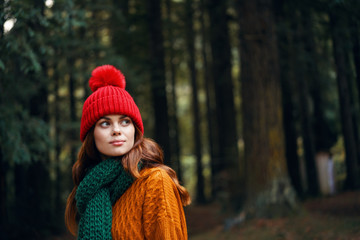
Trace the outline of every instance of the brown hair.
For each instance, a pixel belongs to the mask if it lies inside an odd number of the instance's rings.
[[[130,173],[136,180],[140,175],[138,168],[138,164],[141,160],[144,168],[150,168],[157,167],[165,170],[169,175],[175,184],[179,192],[183,206],[190,205],[190,195],[184,187],[180,185],[175,171],[164,164],[163,152],[158,144],[149,138],[144,138],[142,133],[135,124],[135,142],[133,148],[126,154],[122,158],[122,162],[124,169]],[[65,224],[69,231],[74,235],[76,235],[78,225],[76,201],[75,196],[77,188],[80,183],[85,176],[89,167],[99,163],[101,160],[100,154],[96,147],[94,139],[94,127],[92,127],[86,136],[78,154],[78,159],[73,166],[72,170],[72,174],[74,185],[74,187],[68,197],[65,212]]]

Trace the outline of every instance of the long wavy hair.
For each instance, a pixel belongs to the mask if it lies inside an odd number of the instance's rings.
[[[135,126],[135,138],[134,145],[129,152],[122,156],[122,162],[124,169],[130,173],[135,179],[139,178],[140,174],[138,170],[138,164],[141,160],[142,162],[143,169],[157,167],[165,170],[174,182],[180,195],[183,206],[189,205],[191,201],[189,193],[179,182],[175,171],[164,164],[163,152],[158,144],[149,138],[144,138],[142,132]],[[94,127],[89,130],[89,131],[80,149],[77,160],[73,166],[72,170],[72,174],[74,185],[74,187],[68,197],[65,213],[65,223],[67,228],[73,235],[77,235],[78,221],[78,212],[77,210],[75,196],[78,186],[85,176],[90,167],[95,165],[102,161],[100,153],[96,147],[94,139]]]

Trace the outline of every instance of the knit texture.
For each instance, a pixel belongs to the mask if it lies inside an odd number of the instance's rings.
[[[89,81],[89,85],[93,93],[85,100],[83,107],[80,130],[80,137],[81,141],[84,141],[86,134],[95,123],[103,116],[111,114],[118,114],[125,115],[131,118],[135,125],[139,128],[142,133],[144,133],[143,123],[140,112],[132,97],[125,89],[126,84],[124,75],[116,68],[110,65],[105,65],[95,68],[92,73],[92,76]]]
[[[111,231],[112,219],[112,206],[130,186],[133,182],[133,178],[124,170],[120,161],[115,159],[108,159],[101,162],[91,169],[80,183],[75,196],[77,207],[80,217],[78,236],[78,240],[89,239],[100,239],[105,240],[112,239]]]
[[[179,239],[183,240],[187,240],[187,230],[184,212],[179,193],[174,183],[167,173],[163,169],[157,168],[151,168],[140,171],[141,177],[136,180],[114,205],[112,210],[113,214],[112,229],[113,239],[136,240],[150,239],[163,240],[175,240]]]

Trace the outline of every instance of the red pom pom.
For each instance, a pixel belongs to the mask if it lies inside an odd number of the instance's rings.
[[[110,65],[104,65],[98,67],[94,69],[92,73],[92,77],[89,80],[89,85],[92,91],[94,92],[99,88],[111,85],[125,89],[126,84],[124,75],[122,74],[120,70],[116,69],[114,66]]]

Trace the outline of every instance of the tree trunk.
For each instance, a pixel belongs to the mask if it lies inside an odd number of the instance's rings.
[[[14,180],[15,195],[14,196],[15,201],[13,202],[9,202],[10,207],[8,208],[12,209],[16,209],[15,210],[13,214],[15,215],[15,219],[20,219],[20,223],[19,224],[23,225],[28,224],[25,219],[29,218],[29,212],[28,214],[29,209],[28,202],[25,204],[23,200],[25,199],[29,199],[29,191],[30,187],[28,187],[26,183],[27,179],[27,170],[28,164],[20,164],[16,163],[13,168]]]
[[[352,47],[353,56],[353,60],[355,69],[356,79],[355,83],[357,87],[357,92],[358,98],[357,105],[360,106],[360,42],[359,33],[360,35],[359,28],[360,24],[359,23],[360,20],[356,19],[350,19],[351,22],[352,20],[352,27],[350,30],[351,37],[352,43],[353,49]],[[360,165],[360,140],[358,135],[357,134],[357,139],[358,161],[358,165]],[[358,120],[359,115],[358,111],[355,111]],[[358,121],[353,124],[355,124],[359,123]],[[358,130],[355,132],[359,134]]]
[[[255,215],[268,216],[287,214],[290,206],[295,206],[295,194],[288,177],[286,165],[284,135],[282,118],[281,95],[276,33],[271,0],[257,0],[255,1],[241,1],[239,6],[241,47],[241,73],[243,104],[243,122],[247,179],[247,210],[253,209]]]
[[[37,160],[31,155],[31,162],[26,170],[25,184],[26,192],[25,199],[27,199],[25,208],[27,212],[26,214],[29,218],[27,224],[29,224],[30,228],[37,229],[43,229],[48,224],[53,222],[47,220],[51,215],[51,205],[48,197],[52,195],[52,190],[50,184],[49,165],[50,167],[49,154],[50,154],[49,150],[45,150],[38,153]],[[33,82],[38,87],[36,92],[37,93],[30,97],[29,106],[29,113],[31,118],[42,121],[45,123],[49,123],[48,104],[48,97],[47,66],[45,59],[40,61],[41,69],[38,73],[31,72],[28,80]],[[36,0],[34,6],[35,9],[41,9],[40,12],[44,18],[44,2],[40,0]],[[37,31],[44,31],[43,27],[39,24],[34,27]],[[40,144],[47,144],[45,143],[37,143]]]
[[[317,173],[315,159],[315,150],[312,120],[312,115],[310,110],[310,106],[311,102],[309,90],[309,80],[306,73],[306,63],[304,60],[304,52],[305,48],[302,36],[304,35],[304,27],[301,23],[302,19],[300,14],[296,14],[295,19],[293,19],[297,22],[296,27],[296,34],[294,37],[294,43],[296,55],[295,66],[294,70],[295,72],[296,86],[298,90],[298,98],[301,130],[303,149],[304,147],[304,157],[306,170],[307,188],[307,192],[312,196],[317,195],[319,191]]]
[[[8,168],[8,163],[4,161],[6,160],[4,158],[3,146],[0,146],[0,231],[4,233],[7,222],[8,224],[7,213],[7,195],[7,191],[6,186],[7,188],[6,176]],[[0,48],[4,50],[4,44],[5,44],[3,40],[4,34],[4,26],[5,18],[4,14],[1,14],[0,19],[0,39],[2,40],[0,44]],[[4,82],[3,75],[5,73],[1,73],[0,76],[0,89],[4,89],[3,86],[3,80]],[[0,100],[0,106],[4,106],[3,105],[5,99],[1,93]],[[0,6],[4,7],[4,1],[0,0]],[[6,129],[0,128],[1,132],[2,131]]]
[[[276,9],[279,11],[277,15],[277,22],[279,27],[278,32],[278,40],[280,61],[279,62],[281,71],[280,76],[281,80],[283,116],[285,138],[287,167],[292,185],[295,189],[299,196],[302,196],[304,192],[303,190],[299,159],[297,142],[298,134],[296,130],[296,124],[297,124],[295,116],[296,98],[297,94],[295,84],[295,80],[293,72],[294,66],[294,58],[293,51],[294,53],[292,37],[287,30],[292,28],[292,23],[291,19],[283,9],[283,1],[277,1]]]
[[[240,175],[240,163],[238,151],[237,126],[236,127],[232,77],[231,74],[231,52],[227,18],[227,1],[223,1],[209,0],[208,8],[210,24],[210,38],[212,58],[212,78],[214,81],[216,105],[216,116],[218,132],[219,133],[216,144],[219,146],[220,158],[212,161],[219,160],[213,164],[213,174],[214,182],[220,184],[217,196],[227,196],[224,202],[229,206],[236,209],[242,206],[243,195],[242,188],[243,183],[241,179],[237,179]]]
[[[111,21],[109,21],[109,25],[111,30],[112,38],[112,43],[116,52],[116,53],[125,55],[129,52],[132,52],[132,47],[133,45],[129,35],[129,20],[130,22],[129,15],[129,0],[112,0],[112,5],[115,7],[112,10]]]
[[[150,68],[152,95],[154,107],[155,121],[155,138],[156,140],[164,150],[165,161],[168,165],[170,162],[170,149],[169,142],[170,144],[169,129],[168,104],[166,93],[164,54],[162,26],[160,0],[149,0],[147,3],[148,11],[147,9],[148,17],[150,44],[149,48],[150,52]]]
[[[70,121],[72,125],[75,125],[77,122],[75,102],[76,101],[74,93],[75,91],[75,83],[74,70],[75,58],[74,54],[75,48],[74,44],[71,40],[70,44],[67,49],[67,54],[68,58],[67,65],[68,63],[68,68],[69,80],[68,78],[69,99]],[[72,163],[74,164],[77,158],[77,148],[75,144],[78,140],[77,133],[75,129],[71,129],[69,137],[69,141],[71,146],[70,154]],[[69,26],[68,31],[69,39],[74,39],[74,33],[72,29],[72,6],[69,6],[68,12],[69,16]]]
[[[359,171],[358,156],[356,144],[356,139],[354,131],[354,125],[352,119],[352,112],[349,94],[350,94],[349,83],[350,69],[349,58],[343,38],[346,27],[342,13],[344,13],[337,8],[330,9],[330,20],[333,46],[333,50],[336,67],[339,98],[340,102],[342,129],[344,138],[346,157],[346,169],[347,175],[345,184],[347,188],[352,189],[358,188],[360,186]]]
[[[201,49],[203,64],[203,73],[206,97],[206,105],[207,127],[207,132],[208,136],[210,157],[211,165],[211,197],[215,200],[218,190],[218,184],[215,180],[215,176],[217,175],[217,164],[220,160],[219,151],[219,147],[216,143],[218,137],[218,131],[215,116],[217,116],[216,111],[216,107],[214,101],[214,81],[211,74],[208,60],[209,56],[208,51],[209,53],[209,44],[207,39],[209,39],[207,30],[208,28],[206,24],[205,16],[204,12],[206,11],[204,0],[200,0],[200,13],[201,35],[201,45],[202,49]]]
[[[354,63],[356,75],[357,91],[358,89],[359,105],[360,103],[360,39],[359,34],[360,36],[359,27],[360,23],[355,20],[353,20],[353,24],[354,24],[353,28],[351,30],[351,36],[353,48],[353,53]]]
[[[52,213],[49,198],[52,194],[52,190],[50,184],[49,165],[49,151],[45,151],[41,154],[40,159],[34,159],[32,158],[28,168],[26,168],[26,178],[25,182],[26,194],[27,203],[25,207],[29,217],[34,219],[26,223],[33,228],[38,229],[43,229],[46,224],[49,224],[48,219]],[[30,116],[36,119],[40,119],[48,123],[48,102],[47,104],[48,94],[47,87],[43,81],[39,83],[40,88],[37,95],[31,98]],[[44,79],[45,73],[40,76],[38,75],[34,78]],[[47,69],[45,67],[43,71]]]
[[[60,115],[60,107],[59,86],[59,81],[58,71],[55,71],[54,80],[54,95],[55,97],[54,104],[55,130],[55,138],[54,142],[55,146],[55,170],[56,174],[55,191],[55,208],[56,208],[55,212],[57,213],[59,209],[62,209],[61,192],[61,182],[60,159],[61,150],[60,143],[60,122],[61,124]],[[73,158],[71,162],[75,161],[73,160]],[[56,63],[55,66],[57,66]]]
[[[168,42],[169,62],[168,60],[170,74],[171,84],[171,105],[170,109],[171,109],[170,113],[171,125],[170,135],[172,146],[171,144],[172,154],[172,158],[176,167],[175,169],[177,173],[179,181],[183,180],[182,174],[182,170],[180,158],[180,146],[179,133],[178,129],[179,127],[177,115],[177,109],[176,86],[176,70],[174,54],[174,46],[173,42],[174,42],[173,30],[174,24],[171,18],[172,12],[171,0],[166,0],[166,15],[168,27],[167,29],[168,33]]]
[[[192,103],[193,119],[192,123],[193,129],[194,149],[196,160],[197,184],[196,195],[196,199],[198,203],[202,204],[206,202],[204,190],[204,181],[203,170],[202,157],[201,136],[200,117],[198,97],[197,74],[195,64],[195,48],[194,43],[195,39],[195,35],[193,27],[193,8],[191,0],[186,0],[185,5],[185,10],[186,14],[185,18],[186,38],[188,57],[188,64],[190,75],[192,90]]]
[[[3,233],[5,230],[6,224],[8,223],[7,210],[7,188],[6,181],[7,169],[8,169],[3,157],[2,147],[0,145],[0,229]]]
[[[75,102],[75,94],[74,96],[75,88],[74,86],[75,82],[74,73],[73,69],[74,59],[70,59],[68,63],[70,71],[69,72],[69,86],[68,84],[69,90],[69,97],[70,103],[69,101],[70,117],[70,121],[73,127],[77,122]],[[76,144],[78,141],[78,135],[76,129],[77,128],[71,128],[69,137],[69,141],[71,145],[71,150],[70,154],[72,163],[74,163],[77,159],[77,148]]]
[[[287,167],[291,181],[292,185],[295,189],[299,196],[303,196],[304,192],[302,184],[302,181],[300,169],[300,164],[299,157],[297,153],[298,149],[297,142],[297,134],[295,125],[296,123],[295,117],[293,112],[294,104],[291,93],[294,93],[292,83],[294,80],[288,73],[284,73],[282,80],[282,105],[284,114],[283,118],[284,124],[284,129],[286,144],[286,157]]]
[[[309,92],[312,100],[313,108],[312,120],[313,124],[312,129],[314,137],[314,148],[316,153],[321,152],[330,152],[330,148],[334,145],[337,139],[336,133],[333,133],[325,117],[324,100],[323,95],[326,89],[322,87],[323,82],[320,74],[318,65],[321,62],[316,49],[317,44],[314,26],[314,19],[313,12],[306,7],[301,10],[301,19],[303,32],[301,38],[304,45],[303,51],[305,55],[304,59],[306,59],[306,75],[309,80]]]

